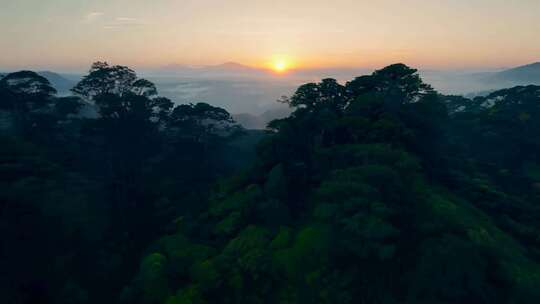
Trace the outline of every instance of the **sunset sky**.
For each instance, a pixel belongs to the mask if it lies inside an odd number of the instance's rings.
[[[398,61],[422,68],[448,69],[506,67],[540,61],[540,0],[334,0],[91,0],[0,0],[0,70],[20,68],[53,68],[61,70],[85,69],[91,62],[99,59],[140,68],[173,64],[204,65],[232,61],[259,67],[267,67],[280,60],[295,68],[326,67],[378,67]]]

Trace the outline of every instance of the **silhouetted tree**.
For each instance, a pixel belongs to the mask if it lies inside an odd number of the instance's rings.
[[[118,66],[120,65],[111,66],[105,62],[96,62],[91,67],[88,75],[84,76],[83,79],[71,90],[76,94],[88,99],[92,99],[102,94],[114,94],[120,96],[134,90],[133,84],[137,82],[137,77],[135,72],[126,66]]]
[[[40,109],[49,105],[52,101],[52,97],[56,94],[56,90],[52,86],[48,80],[34,72],[28,71],[21,71],[19,72],[11,73],[1,79],[0,84],[1,103],[0,104],[3,108],[12,109],[18,112],[26,112]]]
[[[132,84],[132,88],[131,90],[134,94],[139,95],[141,95],[147,97],[152,97],[157,96],[158,92],[155,85],[151,82],[145,79],[138,79]]]

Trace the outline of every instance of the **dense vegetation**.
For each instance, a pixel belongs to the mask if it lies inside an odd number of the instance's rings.
[[[0,80],[0,124],[4,133],[0,158],[0,225],[2,229],[0,295],[8,303],[129,303],[152,304],[255,303],[539,303],[540,292],[540,86],[509,88],[472,100],[457,96],[442,96],[422,81],[415,70],[399,63],[343,84],[331,79],[303,85],[286,101],[295,111],[287,118],[271,122],[257,148],[257,157],[249,167],[249,148],[258,137],[238,127],[225,110],[203,104],[174,106],[171,101],[158,96],[155,86],[126,67],[97,63],[73,90],[75,97],[57,97],[47,80],[31,72],[12,73]],[[96,117],[85,113],[97,108]]]

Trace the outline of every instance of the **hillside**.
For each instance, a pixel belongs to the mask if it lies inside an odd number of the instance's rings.
[[[141,261],[139,272],[128,287],[123,303],[325,303],[329,304],[374,303],[538,303],[540,278],[540,208],[537,203],[540,197],[539,152],[540,87],[519,87],[494,93],[474,101],[465,98],[440,96],[418,77],[416,70],[397,64],[352,80],[344,87],[331,78],[301,86],[289,101],[294,110],[292,116],[270,123],[270,134],[259,145],[256,165],[250,170],[220,184],[197,219],[156,240]]]
[[[59,94],[63,95],[68,94],[71,89],[72,88],[73,88],[76,83],[76,81],[70,79],[60,74],[54,72],[48,71],[39,71],[38,74],[48,79],[51,83],[53,87],[57,90]]]
[[[264,130],[243,130],[226,110],[206,103],[176,104],[157,93],[153,83],[140,79],[132,69],[96,62],[73,91],[93,102],[91,109],[74,96],[56,96],[48,81],[32,71],[13,73],[0,81],[0,113],[16,126],[8,136],[0,136],[0,225],[3,229],[0,254],[0,297],[11,303],[208,304],[275,304],[431,303],[536,304],[540,302],[540,103],[540,86],[518,86],[471,99],[440,94],[420,78],[417,70],[398,63],[342,83],[330,78],[301,85],[285,102],[282,118],[271,121]],[[260,119],[268,119],[276,113],[265,113]]]
[[[531,84],[540,84],[540,62],[536,62],[538,63],[534,63],[510,69],[497,73],[490,78],[498,81],[503,81],[522,84],[524,85]]]

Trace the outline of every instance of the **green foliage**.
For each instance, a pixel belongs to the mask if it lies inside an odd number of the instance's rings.
[[[340,85],[334,78],[302,85],[287,101],[294,110],[290,117],[270,123],[267,134],[258,147],[256,163],[234,177],[221,154],[242,131],[225,110],[203,103],[174,106],[170,100],[158,96],[155,86],[126,67],[97,62],[73,91],[97,104],[99,118],[83,118],[79,112],[83,103],[78,97],[55,98],[46,81],[25,72],[0,80],[0,108],[18,121],[17,138],[0,138],[0,227],[4,229],[0,266],[9,275],[0,277],[0,293],[13,303],[71,302],[76,303],[194,304],[215,303],[539,303],[540,278],[540,176],[539,172],[540,88],[534,86],[510,88],[471,100],[461,97],[440,95],[422,81],[416,70],[398,63]],[[50,295],[37,287],[49,282]]]
[[[290,228],[284,227],[280,227],[280,228],[277,234],[271,242],[269,247],[273,250],[277,250],[282,249],[288,247],[292,240],[292,232]]]
[[[282,165],[276,165],[269,173],[266,182],[264,185],[264,191],[266,196],[272,198],[283,199],[287,192],[287,183],[286,178],[284,175],[284,169]]]
[[[415,70],[399,64],[356,79],[343,86],[330,79],[301,86],[288,101],[296,110],[291,117],[270,123],[271,134],[259,147],[259,163],[253,170],[235,182],[233,187],[222,189],[213,201],[205,219],[218,239],[218,253],[196,266],[190,283],[208,287],[199,289],[207,300],[219,293],[224,303],[450,303],[460,302],[491,303],[526,303],[538,298],[533,288],[538,276],[538,261],[534,253],[523,249],[523,240],[533,249],[537,246],[533,239],[536,216],[523,211],[539,210],[526,199],[533,195],[530,191],[520,196],[506,191],[502,179],[515,174],[503,168],[496,173],[473,160],[482,158],[464,149],[457,139],[472,136],[461,131],[462,125],[480,124],[484,115],[491,119],[496,112],[483,113],[482,107],[467,107],[466,100],[439,95],[422,82]],[[535,183],[535,160],[531,160],[517,172]],[[515,123],[529,123],[532,111],[519,110]],[[456,125],[456,130],[449,130],[448,125]]]
[[[496,300],[494,286],[490,286],[487,278],[489,258],[481,252],[481,248],[451,235],[446,235],[439,238],[426,240],[422,246],[419,263],[410,278],[409,301],[413,303],[452,303],[468,301],[483,303],[489,303]]]
[[[103,94],[114,94],[120,96],[135,89],[139,90],[141,82],[137,81],[137,77],[134,71],[125,66],[111,66],[106,62],[94,62],[91,67],[88,75],[84,76],[83,79],[71,90],[76,94],[90,99]]]
[[[183,289],[178,292],[176,296],[171,297],[164,303],[167,304],[203,304],[207,303],[207,302],[203,300],[200,292],[196,286],[190,286],[189,288]]]
[[[6,96],[3,97],[3,102],[9,102],[9,100],[4,100],[8,97],[14,98],[12,105],[13,108],[16,109],[22,106],[26,108],[26,110],[37,109],[46,106],[50,99],[56,92],[48,80],[34,72],[30,71],[21,71],[19,72],[12,73],[0,79],[0,88]]]
[[[329,253],[330,232],[326,226],[308,226],[299,231],[290,247],[278,250],[274,253],[274,258],[280,270],[287,275],[289,279],[293,280],[301,278],[306,275],[306,270],[316,269],[324,265]]]
[[[170,294],[166,277],[166,270],[167,258],[161,254],[157,253],[153,253],[144,258],[141,264],[138,279],[140,285],[143,292],[143,303],[162,303]]]
[[[168,290],[169,281],[178,282],[190,276],[193,265],[211,257],[215,250],[208,244],[193,241],[176,233],[195,231],[198,225],[194,220],[198,211],[206,208],[211,187],[218,179],[246,166],[251,160],[243,159],[225,164],[226,158],[240,150],[246,154],[253,154],[257,138],[229,147],[230,141],[243,134],[226,110],[201,103],[179,107],[173,112],[173,102],[158,95],[155,85],[147,80],[138,78],[134,71],[126,67],[97,62],[72,91],[78,96],[57,97],[49,81],[33,72],[21,71],[0,78],[0,134],[11,137],[0,137],[0,227],[6,232],[1,245],[0,260],[4,275],[0,276],[0,292],[4,301],[10,303],[51,303],[55,302],[124,303],[162,303],[179,288]],[[152,251],[166,258],[166,263],[151,255],[156,261],[142,263],[140,275],[134,279],[140,257]],[[220,229],[232,234],[244,224],[227,223]],[[174,234],[168,237],[159,238],[163,234]]]

